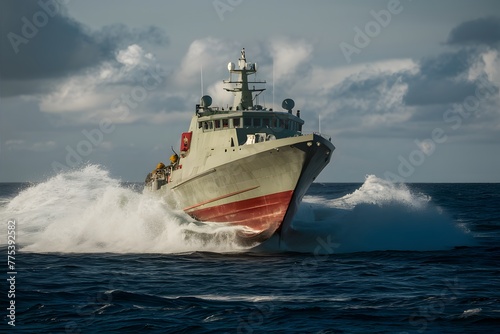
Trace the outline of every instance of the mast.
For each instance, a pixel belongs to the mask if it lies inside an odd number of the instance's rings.
[[[257,71],[257,67],[255,63],[247,63],[245,54],[245,50],[243,47],[238,63],[239,69],[235,69],[235,64],[231,62],[228,65],[230,76],[229,80],[224,80],[223,83],[230,84],[230,87],[224,87],[225,90],[233,93],[235,97],[233,105],[233,110],[241,110],[254,109],[252,92],[257,92],[261,93],[266,88],[256,89],[254,85],[252,89],[248,88],[248,84],[255,83],[262,84],[266,81],[248,81],[248,75],[255,74]],[[236,81],[232,81],[231,74],[234,73],[238,74],[238,78]]]

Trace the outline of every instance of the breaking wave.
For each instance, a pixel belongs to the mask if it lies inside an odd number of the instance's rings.
[[[93,252],[138,253],[187,253],[197,251],[222,252],[238,252],[250,250],[237,242],[240,228],[216,223],[199,223],[181,211],[172,209],[164,198],[154,193],[138,191],[124,185],[109,176],[107,171],[97,165],[90,165],[78,170],[61,173],[52,178],[23,190],[14,197],[0,203],[0,216],[3,222],[15,217],[17,224],[16,233],[18,249],[30,252],[88,253]],[[306,196],[292,225],[292,231],[280,237],[274,237],[251,251],[295,251],[328,253],[382,250],[436,250],[471,244],[471,236],[431,202],[429,196],[413,193],[404,185],[397,185],[369,175],[362,186],[352,193],[337,199],[325,198],[318,196]],[[6,229],[1,229],[2,245],[6,242]]]
[[[17,241],[23,251],[38,252],[76,252],[80,253],[97,252],[140,253],[179,253],[197,251],[214,251],[218,252],[237,251],[242,248],[235,243],[238,228],[217,224],[200,224],[181,211],[170,209],[164,198],[149,192],[140,193],[110,177],[107,171],[96,165],[90,165],[78,170],[62,173],[46,181],[23,190],[4,207],[0,209],[0,216],[10,219],[15,218],[17,222]]]
[[[292,229],[287,234],[270,241],[261,247],[270,250],[277,247],[291,251],[322,253],[336,253],[391,250],[410,251],[422,251],[445,250],[460,246],[471,246],[475,244],[472,236],[465,225],[459,225],[443,210],[432,203],[431,197],[421,193],[412,192],[405,184],[395,184],[368,174],[363,185],[353,192],[337,199],[331,199],[315,196],[305,196],[292,225]]]

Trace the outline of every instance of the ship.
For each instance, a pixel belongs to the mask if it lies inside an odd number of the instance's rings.
[[[243,48],[237,66],[233,62],[228,63],[229,80],[223,80],[224,90],[234,95],[233,105],[224,107],[212,106],[212,98],[204,94],[195,108],[188,131],[182,133],[179,153],[174,150],[168,165],[161,163],[146,177],[145,188],[174,198],[177,206],[199,222],[213,222],[239,226],[239,237],[242,243],[260,243],[274,235],[288,230],[305,193],[320,173],[329,163],[335,148],[330,138],[316,132],[306,134],[302,132],[304,123],[299,110],[294,111],[295,103],[290,97],[282,101],[282,111],[276,111],[258,104],[258,97],[264,90],[265,81],[256,81],[257,64],[248,62]]]

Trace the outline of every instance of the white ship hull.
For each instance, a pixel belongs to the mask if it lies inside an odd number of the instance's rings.
[[[168,185],[181,208],[191,216],[201,221],[222,222],[239,225],[248,228],[245,238],[259,239],[263,240],[268,238],[284,224],[285,228],[290,222],[303,196],[313,181],[330,160],[331,154],[334,148],[332,144],[319,135],[310,135],[287,138],[229,149],[221,149],[212,153],[206,164],[204,169],[191,176],[177,182],[174,177]]]

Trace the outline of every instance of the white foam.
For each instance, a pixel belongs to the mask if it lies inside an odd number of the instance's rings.
[[[475,309],[470,309],[463,311],[463,312],[460,316],[460,318],[467,318],[471,316],[477,315],[477,314],[481,313],[482,309],[483,308],[473,308]]]
[[[322,302],[326,301],[331,302],[342,302],[352,300],[348,297],[334,297],[312,296],[283,295],[232,295],[210,294],[206,294],[204,295],[197,295],[175,296],[176,297],[167,296],[167,298],[196,298],[206,300],[220,301],[235,302],[251,302],[255,303],[260,302]]]
[[[297,251],[325,253],[388,250],[410,250],[423,251],[448,249],[458,246],[467,246],[475,244],[472,237],[462,224],[457,224],[440,208],[433,204],[430,197],[424,194],[412,192],[405,184],[397,184],[369,175],[362,186],[352,193],[334,200],[308,196],[301,207],[292,226],[294,230],[280,239],[280,248]]]
[[[144,252],[165,253],[176,253],[198,251],[232,252],[242,250],[235,242],[238,228],[219,224],[200,224],[182,212],[171,209],[162,197],[149,192],[139,193],[120,184],[119,180],[109,177],[108,172],[96,165],[90,165],[81,169],[60,174],[44,182],[23,190],[5,206],[0,207],[0,217],[7,219],[15,218],[17,222],[17,241],[23,251],[40,252],[97,252],[140,253]],[[7,239],[2,237],[2,242]]]
[[[19,194],[0,205],[0,220],[16,219],[16,242],[20,250],[34,252],[76,252],[81,253],[98,252],[135,253],[186,253],[195,251],[236,252],[248,250],[237,243],[237,234],[242,228],[216,223],[199,223],[180,210],[172,209],[163,196],[149,192],[140,193],[121,185],[119,181],[110,177],[107,171],[97,165],[90,165],[78,170],[62,173],[46,181],[23,190]],[[425,195],[412,192],[404,185],[397,185],[373,176],[367,176],[365,183],[352,193],[335,200],[318,197],[306,196],[292,224],[293,232],[280,238],[274,237],[256,250],[287,250],[320,253],[349,252],[381,250],[438,250],[472,244],[471,235],[462,229]],[[0,230],[0,244],[5,246],[7,229]]]

